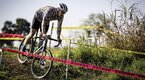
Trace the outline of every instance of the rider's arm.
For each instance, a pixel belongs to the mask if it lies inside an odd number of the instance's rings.
[[[47,32],[46,30],[48,29],[46,29],[48,22],[48,20],[47,22],[44,15],[41,23],[41,28],[43,36],[45,36]]]
[[[60,38],[61,30],[62,23],[63,21],[63,16],[62,18],[58,20],[57,29],[57,38]]]

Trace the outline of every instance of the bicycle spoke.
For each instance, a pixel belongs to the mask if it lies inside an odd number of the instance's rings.
[[[46,60],[42,59],[34,58],[31,65],[31,69],[32,73],[34,76],[34,77],[38,78],[42,78],[46,76],[50,71],[52,65],[52,61],[50,60]],[[49,56],[52,57],[51,52],[49,51],[45,52],[39,52],[39,55],[43,55],[43,57],[46,53],[47,55],[45,56]]]

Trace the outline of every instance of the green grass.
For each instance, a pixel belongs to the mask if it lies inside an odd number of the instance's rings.
[[[102,66],[108,68],[116,69],[121,70],[127,72],[132,72],[145,75],[145,59],[143,55],[136,55],[135,56],[136,52],[130,52],[119,50],[114,50],[107,48],[99,48],[94,46],[90,47],[82,45],[79,46],[79,47],[71,49],[70,58],[71,59],[74,61],[85,63],[94,64],[92,65]],[[30,69],[30,67],[31,61],[24,65],[20,64],[17,60],[17,58],[16,54],[10,53],[4,53],[3,57],[3,61],[1,66],[0,67],[0,79],[7,80],[35,80],[32,75]],[[68,80],[140,80],[138,79],[126,76],[122,76],[117,74],[108,73],[100,71],[96,71],[79,67],[73,66],[69,66],[68,75]],[[54,62],[53,69],[52,67],[51,73],[44,79],[57,80],[65,80],[65,73],[66,65],[60,63]],[[67,59],[67,54],[68,50],[67,47],[66,47],[61,50],[56,49],[52,49],[53,55],[55,57],[63,59]]]
[[[99,66],[103,66],[103,67],[115,69],[120,70],[127,72],[132,72],[140,74],[144,74],[145,76],[145,57],[143,57],[143,55],[136,56],[137,52],[131,52],[131,53],[124,50],[114,50],[107,48],[101,48],[95,47],[81,46],[74,50],[72,48],[71,54],[70,56],[73,61],[77,61],[85,63],[87,63]],[[138,79],[137,79],[129,77],[119,75],[110,73],[106,73],[99,71],[95,71],[82,68],[80,68],[76,70],[79,71],[76,75],[83,80],[85,79],[86,74],[89,75],[91,77],[88,79],[92,80],[94,79],[97,80],[140,80]],[[59,54],[63,53],[64,54],[59,56],[66,58],[67,53],[67,49],[65,49]],[[69,69],[73,71],[77,68],[73,67]],[[97,78],[101,76],[101,79]],[[93,74],[91,75],[88,74]]]

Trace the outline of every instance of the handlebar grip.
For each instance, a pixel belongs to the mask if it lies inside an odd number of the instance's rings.
[[[58,44],[53,47],[57,47],[61,44],[59,42]]]
[[[58,40],[56,39],[51,38],[50,40],[52,40],[58,42]]]
[[[62,40],[58,41],[57,39],[58,43],[58,44],[53,47],[57,47],[61,44]]]
[[[51,35],[48,35],[48,39],[58,42],[58,44],[53,47],[58,47],[61,43],[63,41],[55,39],[54,39],[49,36]]]

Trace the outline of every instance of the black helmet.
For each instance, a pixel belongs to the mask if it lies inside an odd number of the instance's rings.
[[[62,12],[66,13],[68,11],[68,7],[65,5],[67,4],[61,3],[59,4],[59,8],[60,8]]]

